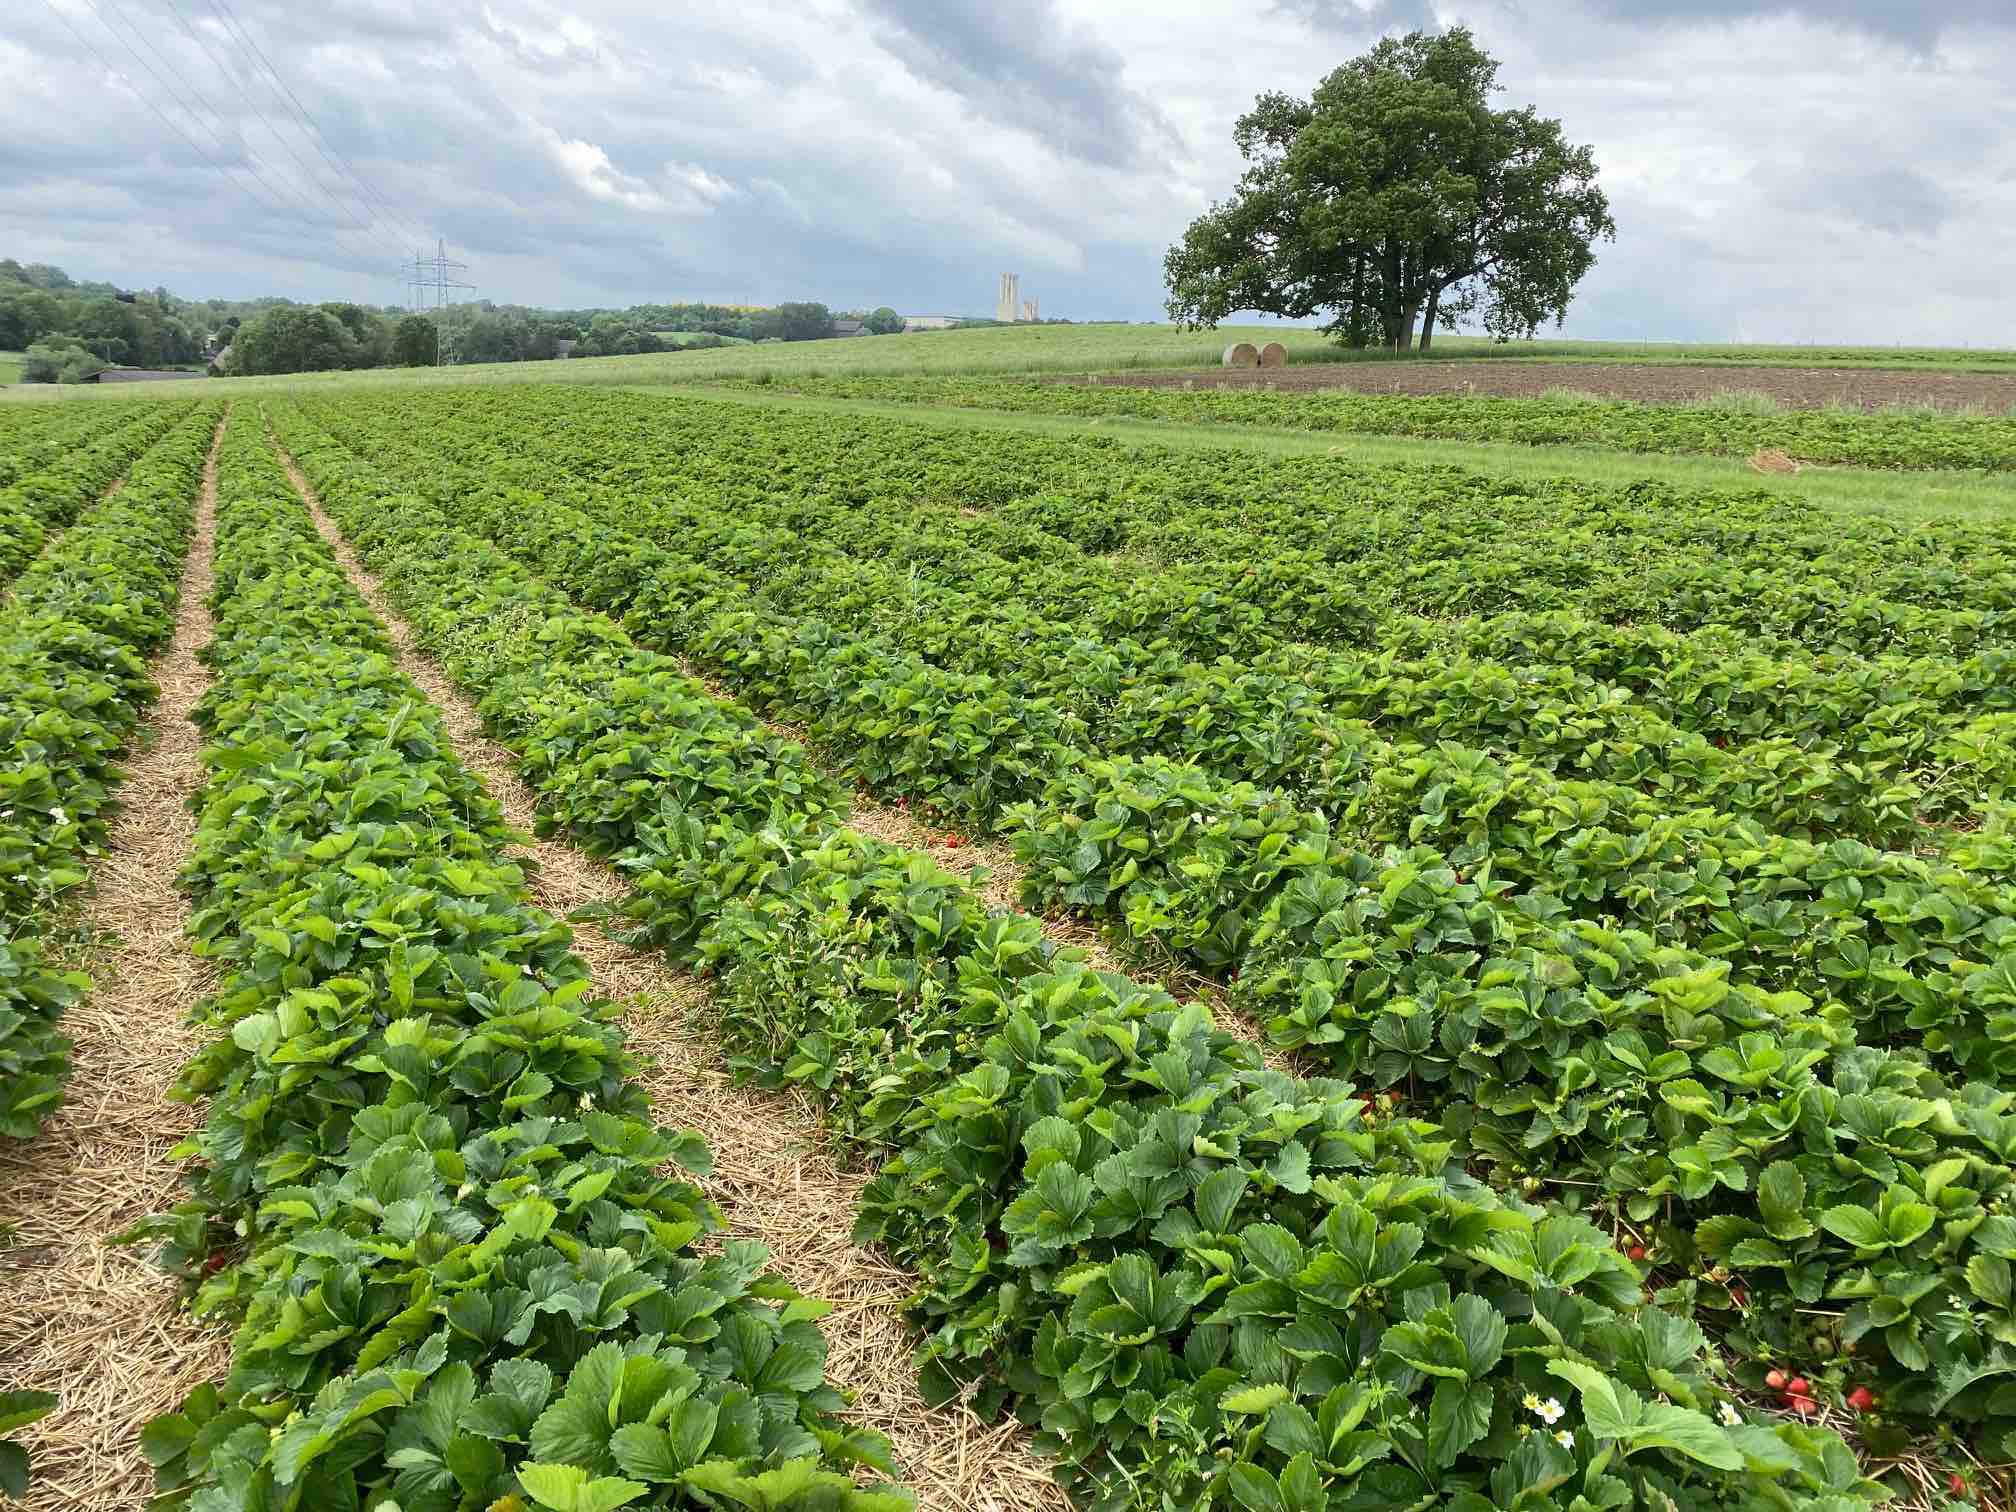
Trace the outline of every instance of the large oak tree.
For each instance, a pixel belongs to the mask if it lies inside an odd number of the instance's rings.
[[[1172,320],[1207,327],[1242,309],[1300,319],[1330,311],[1328,330],[1349,346],[1408,350],[1467,319],[1501,339],[1532,335],[1545,320],[1561,320],[1576,285],[1595,261],[1593,244],[1616,233],[1590,147],[1567,144],[1559,121],[1540,117],[1533,109],[1493,110],[1498,65],[1466,29],[1388,39],[1327,76],[1308,100],[1267,93],[1236,123],[1235,140],[1249,166],[1232,197],[1195,221],[1164,261]]]

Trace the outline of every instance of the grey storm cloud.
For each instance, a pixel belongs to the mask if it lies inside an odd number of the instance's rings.
[[[567,307],[687,298],[898,306],[911,313],[987,313],[1000,269],[1016,269],[1047,312],[1083,318],[1159,318],[1163,251],[1240,172],[1230,125],[1265,90],[1304,91],[1379,35],[1467,20],[1501,62],[1507,103],[1534,104],[1595,147],[1620,225],[1570,313],[1569,334],[1634,338],[2008,341],[2009,227],[2016,222],[2016,40],[2010,0],[1254,0],[1043,0],[1018,8],[962,0],[550,0],[228,0],[241,35],[213,0],[27,0],[0,28],[0,255],[58,263],[78,275],[187,293],[397,300],[399,260],[443,237],[486,297]],[[320,129],[309,135],[244,44],[255,40]]]
[[[1432,0],[1368,0],[1362,4],[1349,0],[1274,0],[1273,8],[1277,14],[1293,17],[1326,31],[1352,36],[1397,32],[1430,31],[1437,29],[1439,22]]]
[[[1956,209],[1953,195],[1926,173],[1904,164],[1865,165],[1853,172],[1828,172],[1825,164],[1815,166],[1810,160],[1789,172],[1760,175],[1760,185],[1783,207],[1791,207],[1830,217],[1857,228],[1900,236],[1931,237],[1942,231]]]
[[[1589,0],[1589,9],[1597,16],[1628,24],[1681,26],[1787,17],[1903,42],[1917,49],[1931,46],[1946,34],[1971,28],[2008,28],[2016,25],[2016,7],[2008,0]]]
[[[917,77],[954,89],[980,114],[1020,126],[1088,162],[1124,166],[1142,159],[1168,131],[1152,103],[1125,85],[1122,55],[1061,15],[1053,0],[1006,6],[993,0],[862,0],[862,9],[878,24],[891,49]]]

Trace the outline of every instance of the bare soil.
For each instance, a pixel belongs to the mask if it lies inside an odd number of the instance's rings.
[[[1690,404],[1733,391],[1766,393],[1787,409],[1812,410],[1835,403],[1869,410],[1891,404],[1932,404],[1949,409],[1976,406],[1996,414],[2016,413],[2016,374],[1803,368],[1465,360],[1440,362],[1301,364],[1279,369],[1219,369],[1158,371],[1101,375],[1100,386],[1253,389],[1298,393],[1333,390],[1379,395],[1537,397],[1554,389],[1570,389],[1615,399],[1654,404]],[[1052,380],[1084,386],[1084,375]]]

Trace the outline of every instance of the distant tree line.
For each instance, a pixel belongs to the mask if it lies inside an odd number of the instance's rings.
[[[207,363],[214,372],[245,376],[435,364],[439,357],[434,319],[398,309],[345,302],[302,304],[280,299],[188,301],[160,289],[136,295],[109,284],[75,281],[60,268],[0,258],[0,350],[24,351],[24,382],[82,382],[106,366],[191,367]],[[502,363],[551,359],[565,351],[580,357],[644,354],[746,342],[814,340],[834,336],[836,314],[820,302],[787,302],[771,308],[690,303],[641,304],[625,309],[551,310],[485,301],[455,307],[450,313],[457,363]],[[903,330],[903,318],[892,306],[850,313],[872,334],[893,334]]]
[[[0,350],[25,352],[24,375],[34,381],[74,380],[111,363],[164,368],[201,362],[204,337],[220,318],[205,307],[177,299],[164,289],[133,294],[108,284],[72,280],[63,270],[44,264],[27,264],[0,258]]]

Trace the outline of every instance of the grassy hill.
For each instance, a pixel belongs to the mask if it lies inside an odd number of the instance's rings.
[[[251,391],[276,386],[384,385],[549,382],[632,384],[707,384],[726,378],[880,376],[1098,372],[1214,365],[1229,342],[1280,340],[1292,361],[1407,362],[1419,357],[1345,352],[1313,329],[1272,326],[1228,326],[1197,333],[1168,325],[1101,323],[1072,325],[1005,326],[793,343],[768,343],[633,356],[465,366],[447,369],[372,370],[214,381],[205,392]],[[1502,346],[1475,336],[1438,338],[1429,359],[1718,364],[2009,371],[2016,368],[2016,351],[1850,347],[1816,348],[1543,340]],[[16,389],[8,397],[57,397],[47,389]]]

